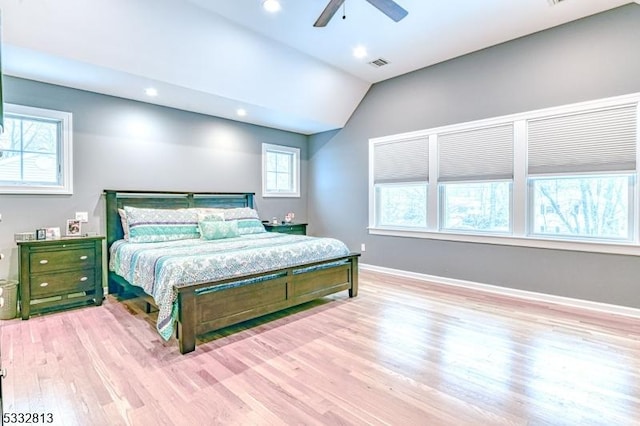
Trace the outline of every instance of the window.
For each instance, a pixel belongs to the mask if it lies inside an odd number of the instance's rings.
[[[628,240],[632,240],[632,212],[629,207],[633,204],[634,175],[636,168],[636,127],[637,105],[621,105],[612,107],[585,110],[561,115],[553,115],[529,120],[527,124],[529,187],[531,212],[530,233],[536,235]]]
[[[5,106],[4,131],[0,138],[0,193],[23,193],[42,194],[47,193],[72,194],[72,144],[71,133],[72,117],[70,113],[6,104]]]
[[[263,196],[268,197],[300,197],[300,150],[297,148],[268,144],[263,144],[262,154],[263,160]]]
[[[574,237],[627,240],[631,238],[630,218],[632,217],[630,206],[631,190],[633,181],[631,175],[609,175],[607,176],[590,176],[551,178],[534,178],[530,180],[532,199],[532,234],[562,237]]]
[[[511,183],[513,179],[513,149],[514,131],[511,122],[494,126],[472,128],[438,135],[439,173],[438,179],[440,191],[441,220],[440,229],[448,231],[468,231],[508,233],[511,231]]]
[[[387,227],[427,228],[427,205],[429,150],[428,140],[419,138],[376,144],[372,151],[373,157],[375,220],[376,226]]]
[[[613,253],[634,253],[640,243],[640,187],[638,183],[638,152],[640,121],[640,93],[628,95],[395,135],[371,139],[369,143],[369,230],[371,234],[491,243]]]
[[[511,202],[511,181],[498,182],[447,183],[441,185],[441,192],[442,218],[441,229],[446,230],[491,232],[506,233],[510,232],[511,214],[510,210]]]
[[[406,183],[404,184],[379,184],[376,188],[376,197],[378,201],[378,225],[383,226],[412,227],[426,227],[427,207],[427,183]]]

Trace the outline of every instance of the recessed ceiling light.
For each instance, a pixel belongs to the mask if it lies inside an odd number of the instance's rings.
[[[247,111],[245,109],[241,108],[238,108],[236,112],[238,116],[239,116],[243,117],[247,115]]]
[[[353,56],[359,59],[366,57],[368,53],[365,47],[360,45],[361,46],[358,46],[353,49]]]
[[[158,95],[158,93],[157,89],[153,88],[154,87],[150,87],[145,89],[145,93],[147,96],[154,97]]]
[[[269,12],[272,13],[278,12],[281,8],[281,6],[278,0],[264,0],[262,4],[264,9]]]

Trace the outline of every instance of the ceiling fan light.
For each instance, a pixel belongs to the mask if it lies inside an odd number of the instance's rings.
[[[273,13],[278,12],[281,8],[280,2],[277,0],[264,0],[262,4],[263,8],[267,11],[271,13]]]

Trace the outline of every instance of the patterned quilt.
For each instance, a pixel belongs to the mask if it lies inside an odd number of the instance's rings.
[[[345,244],[336,239],[274,233],[266,232],[219,240],[207,240],[195,239],[150,243],[131,243],[124,240],[117,241],[111,246],[109,269],[127,280],[130,284],[140,287],[149,295],[153,297],[159,309],[157,330],[166,341],[171,337],[177,317],[177,292],[174,287],[184,286],[198,282],[209,282],[303,264],[348,255],[349,251]]]

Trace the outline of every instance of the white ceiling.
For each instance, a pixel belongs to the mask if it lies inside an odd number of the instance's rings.
[[[346,20],[339,10],[326,28],[314,28],[313,24],[329,0],[281,0],[282,10],[275,14],[265,12],[257,0],[0,0],[2,15],[3,69],[6,74],[307,134],[343,127],[372,84],[386,79],[564,23],[633,2],[626,0],[565,0],[552,7],[547,0],[395,0],[410,13],[396,24],[364,0],[345,0]],[[370,54],[364,59],[353,58],[352,49],[358,45],[364,45]],[[377,69],[367,62],[379,58],[387,59],[390,64]],[[151,86],[158,88],[159,96],[150,99],[143,90]],[[236,116],[238,107],[248,111],[245,117]]]

